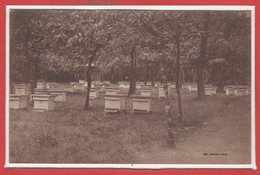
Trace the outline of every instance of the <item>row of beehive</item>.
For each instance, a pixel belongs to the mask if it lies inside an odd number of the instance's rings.
[[[14,84],[14,94],[10,94],[9,99],[9,105],[11,109],[20,109],[27,108],[29,104],[30,100],[33,104],[33,108],[36,110],[40,111],[49,110],[53,110],[54,108],[54,102],[57,101],[62,102],[66,102],[66,92],[59,90],[51,89],[47,89],[46,87],[46,83],[43,81],[39,81],[36,88],[34,88],[34,94],[31,94],[31,87],[26,84]]]
[[[251,90],[250,91],[250,87],[246,86],[238,85],[227,85],[229,86],[225,86],[224,89],[226,95],[230,95],[241,96],[250,94]],[[207,85],[204,87],[205,91],[205,95],[213,95],[217,93],[217,86]],[[197,91],[197,87],[196,84],[187,84],[182,86],[183,88],[188,90],[190,92],[195,92]]]
[[[111,86],[106,88],[105,89],[105,94],[104,98],[105,104],[105,112],[108,113],[126,111],[126,95],[120,94],[120,89],[119,91],[120,86]],[[132,102],[132,112],[134,113],[139,112],[143,113],[147,113],[151,112],[151,111],[152,90],[153,89],[147,86],[143,86],[140,90],[140,95],[133,95],[131,96]],[[90,93],[90,99],[95,99],[99,97],[100,89],[96,88],[91,88]],[[163,98],[165,97],[165,93],[161,93],[162,89],[160,87],[159,89],[159,98]]]
[[[15,94],[10,94],[10,108],[15,109],[26,108],[28,104],[29,96],[31,101],[32,99],[34,109],[39,110],[54,110],[54,101],[66,101],[66,92],[58,90],[52,89],[47,90],[44,84],[41,82],[39,83],[41,84],[34,89],[35,93],[30,95],[29,87],[26,85],[15,85]],[[111,112],[116,111],[118,112],[124,110],[125,106],[125,96],[118,94],[119,90],[115,87],[110,87],[106,88],[105,98],[105,112]],[[133,111],[138,112],[151,112],[151,103],[152,89],[140,89],[140,96],[132,96],[133,106]],[[94,99],[98,98],[99,91],[95,88],[91,88],[90,95],[90,99]],[[164,94],[159,96],[160,98],[165,97],[165,93],[161,93],[162,89],[159,87],[159,94]],[[16,91],[18,87],[19,91]]]
[[[231,85],[227,85],[229,86],[225,86],[224,88],[226,95],[236,95],[238,96],[250,94],[250,88],[246,86],[237,85],[239,86]],[[205,87],[205,95],[215,95],[217,92],[217,87],[209,84],[206,84]],[[189,92],[196,92],[197,90],[197,85],[195,84],[184,83],[182,87],[185,89],[188,89]],[[136,82],[136,88],[138,89],[142,89],[142,86],[146,86],[151,86],[151,82],[147,82],[147,85],[143,82]],[[130,83],[126,81],[122,81],[120,82],[119,83],[119,88],[129,88],[130,84]],[[100,82],[96,82],[92,83],[95,85],[92,87],[100,86],[104,88],[105,87],[104,84],[108,85],[111,84],[107,81],[106,81],[102,83]],[[170,83],[168,85],[170,94],[171,96],[171,90],[175,88],[175,85]],[[160,89],[160,85],[157,81],[155,84],[155,87],[159,87]],[[84,83],[82,84],[87,83],[83,80],[80,80],[79,82]],[[160,94],[159,95],[160,97]]]

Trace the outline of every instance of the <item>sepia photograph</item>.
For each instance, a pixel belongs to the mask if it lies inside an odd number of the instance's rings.
[[[246,6],[110,6],[7,6],[6,19],[6,167],[61,167],[162,168],[255,168],[255,107],[254,6]]]

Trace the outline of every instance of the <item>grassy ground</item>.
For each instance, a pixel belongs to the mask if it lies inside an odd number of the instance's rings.
[[[186,92],[182,92],[184,125],[178,129],[177,134],[176,148],[169,148],[166,144],[166,132],[167,124],[163,112],[164,100],[153,99],[152,104],[153,113],[149,114],[130,114],[131,104],[130,98],[127,102],[129,110],[127,114],[104,115],[103,110],[104,103],[103,98],[91,101],[91,108],[87,111],[83,111],[84,94],[79,94],[69,95],[67,103],[57,103],[55,107],[55,111],[45,112],[36,112],[31,109],[23,110],[10,110],[10,162],[19,163],[250,163],[250,97],[228,97],[223,94],[219,94],[214,97],[208,97],[203,101],[197,101],[193,99],[197,96]],[[172,100],[173,110],[172,112],[175,117],[177,113],[177,104],[175,96]],[[225,155],[204,155],[207,153],[216,153],[220,154],[225,153]]]

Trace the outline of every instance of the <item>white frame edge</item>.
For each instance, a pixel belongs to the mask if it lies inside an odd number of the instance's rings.
[[[255,6],[231,5],[221,5],[217,6],[207,5],[174,5],[159,5],[138,5],[134,6],[120,5],[102,5],[76,6],[70,5],[66,6],[50,5],[7,5],[6,8],[6,55],[5,59],[6,63],[6,74],[5,89],[6,87],[5,96],[5,163],[4,167],[7,168],[120,168],[143,169],[154,169],[177,168],[175,169],[184,168],[192,168],[196,169],[201,168],[211,169],[215,168],[226,169],[250,169],[257,170],[256,160],[255,121]],[[11,9],[62,9],[103,10],[161,10],[223,10],[230,11],[251,10],[251,164],[49,164],[27,163],[10,163],[9,160],[9,84],[10,72],[9,68],[10,64],[9,59],[10,56],[9,51],[10,51],[9,44],[9,27],[10,13],[9,13]]]

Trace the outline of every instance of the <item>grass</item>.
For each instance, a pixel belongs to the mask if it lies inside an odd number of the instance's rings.
[[[127,106],[128,110],[126,114],[122,114],[104,115],[104,105],[103,98],[91,101],[91,107],[88,111],[83,110],[84,98],[84,94],[69,94],[66,103],[55,103],[55,111],[43,112],[35,112],[30,108],[26,110],[10,110],[10,162],[15,163],[164,163],[182,163],[189,162],[189,155],[186,150],[181,148],[192,149],[191,137],[198,138],[197,143],[202,142],[207,136],[203,137],[203,130],[207,130],[208,137],[220,134],[219,129],[225,130],[231,126],[239,127],[239,130],[231,130],[226,136],[222,136],[225,143],[232,141],[233,145],[232,150],[239,154],[239,146],[243,143],[246,149],[241,156],[247,155],[250,150],[250,100],[248,96],[244,97],[228,97],[223,94],[219,94],[213,97],[208,97],[203,101],[197,101],[193,99],[197,96],[183,90],[182,95],[184,122],[182,126],[178,128],[177,134],[176,149],[169,148],[166,143],[166,134],[167,124],[166,119],[163,114],[164,100],[153,99],[152,104],[153,113],[149,114],[130,114],[131,100],[127,98]],[[175,94],[171,101],[172,107],[172,115],[177,116],[177,103]],[[180,155],[173,158],[168,156],[167,151],[176,152]],[[230,161],[239,162],[237,156]],[[221,147],[226,145],[215,145]],[[208,148],[214,148],[214,145]]]

